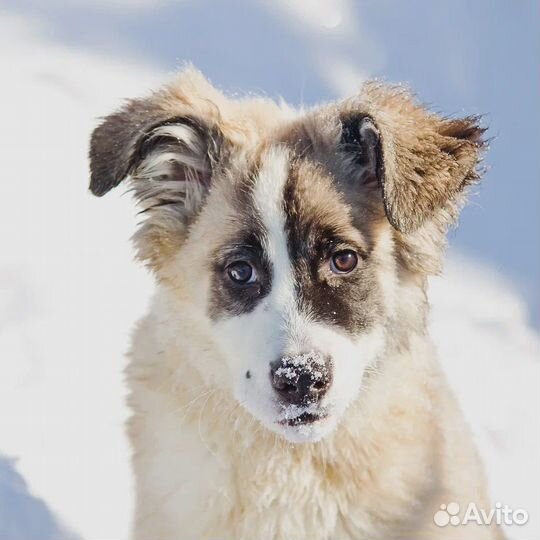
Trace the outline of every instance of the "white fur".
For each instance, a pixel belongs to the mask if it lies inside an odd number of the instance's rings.
[[[226,319],[217,323],[215,329],[216,337],[221,344],[231,365],[236,399],[272,430],[283,429],[276,423],[280,412],[271,387],[269,373],[270,363],[284,354],[293,325],[298,317],[294,305],[294,288],[293,271],[289,258],[285,233],[285,218],[283,210],[283,192],[288,173],[289,162],[287,151],[275,147],[265,156],[255,183],[253,196],[256,208],[267,231],[265,239],[265,249],[273,266],[272,289],[269,295],[263,299],[253,312],[242,316]],[[249,369],[252,378],[247,379],[245,375]]]
[[[177,124],[159,126],[152,132],[150,140],[159,137],[166,137],[176,140],[150,153],[137,168],[133,183],[139,203],[143,210],[150,209],[163,200],[181,205],[183,214],[190,215],[194,213],[199,206],[204,189],[199,180],[201,176],[208,174],[208,168],[206,160],[206,151],[199,135],[191,128],[185,125]],[[180,181],[174,174],[174,165],[182,167],[185,177]]]

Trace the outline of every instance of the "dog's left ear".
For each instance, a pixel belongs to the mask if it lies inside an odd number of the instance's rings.
[[[457,119],[445,118],[429,112],[417,104],[409,94],[403,91],[375,84],[366,86],[361,101],[349,102],[341,114],[341,144],[343,149],[354,153],[359,172],[363,181],[377,180],[382,187],[384,207],[388,220],[394,228],[403,233],[412,233],[442,210],[447,210],[450,217],[462,191],[479,178],[477,167],[485,144],[482,137],[486,129],[479,126],[479,117],[468,117]]]

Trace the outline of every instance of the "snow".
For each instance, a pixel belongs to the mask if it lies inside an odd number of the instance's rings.
[[[132,323],[144,310],[151,282],[142,269],[132,263],[132,252],[127,240],[133,232],[135,220],[130,200],[116,192],[102,200],[90,196],[87,190],[88,175],[86,158],[88,137],[97,116],[117,105],[122,97],[145,91],[158,79],[149,69],[101,59],[87,53],[55,46],[39,38],[39,28],[29,27],[28,21],[2,15],[0,19],[0,44],[4,76],[1,90],[3,107],[0,137],[2,172],[0,198],[3,202],[0,237],[0,380],[0,453],[18,458],[18,469],[28,483],[30,492],[39,495],[68,526],[88,539],[126,537],[131,501],[129,454],[122,428],[126,413],[122,379],[123,357]]]
[[[508,505],[513,509],[525,509],[529,514],[529,522],[524,526],[507,528],[508,537],[517,540],[526,540],[540,537],[540,492],[537,485],[540,475],[540,435],[539,426],[540,404],[540,338],[527,319],[525,304],[513,290],[512,285],[490,269],[454,254],[447,263],[446,277],[432,279],[430,296],[433,306],[431,318],[431,332],[437,346],[448,378],[473,429],[477,444],[486,467],[493,501]]]
[[[43,501],[31,495],[28,491],[25,481],[16,470],[16,462],[0,457],[0,539],[5,540],[76,540],[77,536],[68,531],[63,524],[59,523],[56,517],[52,514]]]
[[[281,366],[275,371],[275,375],[278,377],[282,375],[291,380],[297,380],[301,373],[310,373],[313,378],[318,380],[328,375],[328,371],[323,357],[319,353],[312,351],[293,356],[287,356],[283,358]]]
[[[31,519],[43,526],[43,539],[68,529],[86,539],[127,538],[132,499],[132,482],[129,470],[129,451],[122,428],[126,415],[122,369],[132,323],[143,313],[151,290],[151,278],[135,263],[128,240],[136,223],[131,200],[114,191],[98,200],[87,193],[88,174],[86,157],[88,138],[97,117],[116,107],[122,98],[147,92],[165,75],[148,66],[100,57],[89,52],[54,44],[42,37],[39,25],[0,12],[0,47],[3,61],[1,155],[0,198],[3,202],[0,241],[0,453],[17,458],[16,466],[4,457],[0,462],[0,500],[17,506],[19,525],[17,540],[31,538],[27,528]],[[530,522],[518,531],[508,529],[512,538],[526,540],[540,536],[538,480],[540,476],[539,395],[539,337],[529,324],[523,303],[511,286],[492,270],[454,254],[450,257],[447,276],[432,281],[432,328],[445,368],[472,426],[485,462],[494,500],[529,511]]]

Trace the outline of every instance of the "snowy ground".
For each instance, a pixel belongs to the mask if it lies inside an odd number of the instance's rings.
[[[130,200],[116,191],[99,200],[87,194],[87,141],[96,117],[111,110],[121,98],[146,91],[163,75],[146,66],[108,59],[50,43],[28,21],[0,13],[0,49],[2,53],[2,127],[0,134],[2,173],[0,199],[3,203],[0,236],[3,255],[0,261],[0,455],[18,458],[16,462],[0,459],[0,539],[29,540],[33,534],[23,528],[33,521],[42,525],[43,539],[57,537],[61,528],[88,540],[126,538],[133,495],[128,465],[129,453],[122,429],[125,413],[122,378],[123,356],[133,321],[143,313],[151,288],[151,280],[141,268],[132,263],[132,253],[127,241],[133,230],[135,219]],[[494,500],[530,512],[529,525],[507,531],[514,540],[529,540],[540,537],[538,481],[540,477],[539,395],[540,381],[540,340],[527,321],[524,304],[501,277],[477,263],[452,254],[446,277],[432,281],[432,328],[445,367],[471,423],[487,468]]]

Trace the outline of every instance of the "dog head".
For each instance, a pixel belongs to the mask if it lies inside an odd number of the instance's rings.
[[[134,237],[140,258],[147,262],[168,294],[168,323],[202,334],[216,354],[189,352],[185,355],[210,384],[228,389],[243,406],[268,427],[292,441],[316,441],[332,431],[360,392],[365,374],[403,327],[418,319],[417,305],[402,301],[404,287],[414,284],[421,290],[427,274],[437,271],[446,229],[455,217],[465,188],[476,180],[483,133],[476,118],[449,119],[427,112],[403,90],[378,84],[367,84],[359,96],[301,113],[264,99],[229,100],[191,69],[167,87],[147,98],[130,101],[95,129],[91,143],[91,191],[99,197],[127,178],[146,219]]]

